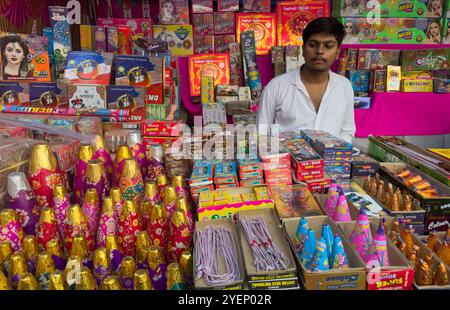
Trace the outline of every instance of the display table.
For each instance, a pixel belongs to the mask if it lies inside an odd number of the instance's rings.
[[[429,135],[450,134],[450,95],[446,94],[422,93],[375,93],[371,95],[372,99],[371,108],[366,110],[355,109],[356,137],[366,137],[370,134],[379,135]],[[188,57],[179,57],[180,96],[186,109],[190,114],[197,115],[201,115],[201,104],[193,104],[189,91]],[[412,49],[450,48],[450,44],[442,45],[374,44],[369,45],[343,45],[341,49],[352,48],[401,49],[399,50]],[[270,81],[273,76],[273,72],[270,55],[266,56],[258,56],[257,61],[263,87]],[[337,61],[331,69],[335,71],[337,67]]]

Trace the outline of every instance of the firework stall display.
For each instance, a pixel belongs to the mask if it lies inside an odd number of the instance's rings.
[[[450,1],[431,0],[380,1],[381,14],[377,23],[369,22],[371,12],[365,5],[367,1],[341,0],[237,1],[222,0],[86,1],[76,15],[69,6],[45,0],[42,12],[27,3],[23,19],[0,11],[0,103],[0,290],[388,290],[450,289],[450,149],[439,147],[428,149],[407,141],[394,127],[409,128],[425,135],[427,127],[401,116],[423,112],[428,104],[442,104],[438,120],[431,124],[429,134],[450,134]],[[341,21],[345,30],[342,49],[331,70],[348,79],[353,89],[357,132],[369,135],[368,152],[361,152],[351,143],[321,129],[301,128],[267,136],[257,129],[257,114],[266,85],[273,77],[300,70],[305,63],[302,31],[315,18],[332,16]],[[375,128],[374,113],[381,117],[386,108],[380,101],[389,102],[389,113],[396,117],[392,124]],[[397,101],[412,104],[403,110],[395,106]],[[390,127],[394,133],[377,134]]]

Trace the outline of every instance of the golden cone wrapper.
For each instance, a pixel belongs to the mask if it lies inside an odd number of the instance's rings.
[[[135,271],[134,278],[134,290],[152,290],[154,289],[149,277],[148,271],[143,269],[142,269]]]
[[[394,195],[390,207],[392,211],[400,211],[400,203],[397,195]]]
[[[392,195],[395,193],[394,188],[392,183],[388,183],[388,187],[387,189],[388,193],[390,193]]]
[[[23,252],[26,259],[30,259],[30,258],[38,256],[39,254],[36,236],[28,235],[24,238],[22,245]]]
[[[437,235],[435,231],[431,231],[429,234],[427,243],[427,247],[433,251],[437,250],[436,249],[437,241]]]
[[[167,176],[165,175],[159,175],[157,178],[157,183],[158,187],[167,185],[168,183]]]
[[[363,185],[363,189],[367,191],[369,191],[371,186],[372,180],[370,175],[366,177]]]
[[[85,202],[89,202],[90,204],[94,205],[98,203],[98,196],[97,191],[93,188],[91,188],[87,190],[85,196]]]
[[[12,254],[13,254],[13,250],[11,244],[8,240],[7,240],[0,242],[0,255],[3,261],[9,260]]]
[[[135,178],[138,173],[139,169],[138,165],[135,159],[126,159],[124,163],[122,174],[122,177],[130,179]]]
[[[170,149],[171,145],[171,143],[169,142],[164,142],[162,145],[163,154],[166,154],[167,150]]]
[[[378,185],[376,197],[378,200],[384,203],[384,182],[382,181],[381,180],[379,185]]]
[[[98,160],[89,160],[87,166],[86,174],[86,178],[90,181],[95,184],[99,182],[102,176],[104,176],[105,172],[104,170],[103,163],[101,160],[97,159]]]
[[[8,279],[2,271],[0,269],[0,290],[12,290],[11,285],[9,283]]]
[[[86,267],[82,267],[81,269],[80,276],[80,283],[76,283],[76,290],[93,290],[97,289],[96,281],[91,271]]]
[[[181,255],[179,263],[181,270],[181,271],[185,278],[194,276],[193,275],[193,260],[192,253],[189,251],[184,251]]]
[[[416,267],[418,264],[419,263],[418,256],[416,253],[411,253],[409,257],[409,262],[412,267],[416,269]]]
[[[8,277],[11,282],[13,277],[13,276],[17,275],[21,276],[26,274],[27,272],[27,266],[25,258],[22,252],[19,251],[11,255],[10,262],[10,268]]]
[[[412,211],[413,209],[412,205],[412,201],[410,195],[406,195],[404,201],[405,199],[404,204],[404,210],[407,211]]]
[[[145,188],[144,193],[146,197],[152,197],[157,194],[157,186],[155,182],[148,182],[146,183],[145,184]]]
[[[174,202],[177,198],[176,192],[173,186],[168,186],[164,189],[163,196],[163,202],[166,206]]]
[[[41,213],[39,221],[40,224],[45,223],[55,223],[56,221],[54,213],[52,209],[47,207],[46,207],[41,210]]]
[[[442,245],[437,254],[446,265],[450,265],[450,248],[448,243],[444,241],[443,245]]]
[[[74,237],[70,255],[72,257],[74,256],[78,257],[83,260],[84,259],[88,258],[89,253],[88,251],[87,242],[83,236],[77,236],[75,237]]]
[[[186,215],[184,211],[179,209],[175,209],[172,215],[171,220],[173,226],[178,228],[182,226],[183,225],[188,225],[188,221]]]
[[[112,198],[114,203],[120,203],[122,199],[122,194],[119,187],[112,187],[110,191],[110,195]]]
[[[444,263],[440,263],[438,266],[437,271],[435,277],[434,284],[439,286],[448,285],[449,283],[448,274],[445,266]]]
[[[53,189],[53,197],[56,198],[62,199],[66,196],[67,192],[65,186],[60,184],[56,185],[55,186]]]
[[[376,196],[377,188],[377,183],[375,179],[373,180],[372,181],[370,185],[369,192],[372,196]]]
[[[105,245],[105,247],[107,251],[108,257],[110,257],[110,254],[112,250],[121,250],[118,243],[117,238],[117,236],[111,234],[106,236]]]
[[[184,280],[180,269],[180,265],[177,263],[170,263],[167,268],[167,288],[168,290],[172,288],[175,284],[180,283],[184,283]]]
[[[105,142],[103,136],[99,135],[96,135],[93,147],[93,150],[96,151],[100,149],[105,149],[106,151]]]
[[[40,169],[44,168],[51,171],[55,171],[57,167],[56,159],[51,150],[48,144],[43,143],[39,143],[34,145],[31,154],[29,166],[29,170],[31,174],[36,174]]]
[[[376,173],[374,177],[374,180],[377,187],[378,187],[379,181],[380,183],[380,177],[379,173]]]
[[[425,286],[432,285],[431,271],[429,266],[425,261],[421,259],[419,263],[419,269],[415,272],[417,272],[416,277],[416,284],[420,286]]]
[[[107,253],[106,248],[97,248],[94,253],[93,264],[94,264],[94,268],[96,268],[100,266],[103,266],[104,268],[108,268],[109,266]]]
[[[120,145],[116,150],[116,157],[115,159],[116,163],[120,163],[122,160],[129,159],[133,158],[130,150],[128,146],[124,145]]]
[[[185,198],[178,198],[176,201],[176,208],[184,211],[185,213],[186,214],[188,210],[189,212],[189,206],[188,208],[187,202]]]
[[[111,196],[105,196],[103,200],[103,203],[101,211],[102,214],[111,215],[115,214],[114,213],[114,202]]]
[[[46,272],[52,273],[55,271],[55,267],[54,262],[52,258],[48,253],[45,252],[41,252],[38,258],[36,269],[36,275],[40,275]]]
[[[119,270],[118,272],[121,278],[131,278],[133,277],[136,270],[136,265],[134,260],[133,257],[129,256],[125,256],[127,257],[124,257],[119,268]]]
[[[39,287],[35,278],[31,273],[27,273],[19,279],[18,286],[17,290],[39,290]]]
[[[165,262],[164,255],[162,250],[160,246],[153,245],[148,248],[148,255],[147,260],[149,267],[153,270],[155,270],[158,266],[159,265]]]
[[[426,254],[425,257],[425,263],[426,261],[428,265],[431,266],[433,265],[433,258],[431,254]]]
[[[413,233],[412,229],[406,228],[407,229],[402,229],[400,234],[406,245],[405,252],[406,250],[406,256],[409,257],[413,249],[414,242],[413,241]]]
[[[60,257],[63,257],[63,254],[59,243],[58,240],[55,239],[49,240],[46,245],[46,251],[50,256],[53,255]]]
[[[138,263],[143,263],[147,262],[148,256],[148,248],[137,248],[136,251],[136,259]]]
[[[137,213],[136,202],[135,204],[134,200],[125,200],[124,205],[122,208],[122,215],[124,215],[124,217],[128,217],[131,212],[133,212]]]
[[[162,204],[158,203],[156,204],[155,204],[151,210],[151,214],[150,219],[151,217],[151,222],[153,222],[159,219],[161,219],[164,221],[166,221],[168,217],[167,211],[166,209]]]
[[[0,226],[6,227],[9,222],[13,221],[17,222],[18,220],[18,218],[16,212],[12,209],[3,209],[0,214]]]
[[[88,161],[92,159],[94,152],[94,151],[91,145],[89,144],[82,144],[80,145],[79,154],[79,159],[87,163]]]
[[[55,270],[51,275],[50,277],[48,289],[51,290],[67,290],[67,285],[65,281],[64,280],[64,275],[61,271],[57,270]]]
[[[104,290],[120,290],[122,289],[119,281],[117,277],[118,276],[111,275],[113,276],[107,276],[109,277],[105,278],[101,286],[101,289]]]
[[[147,231],[138,231],[136,235],[136,240],[135,245],[136,243],[136,249],[142,248],[147,249],[151,244],[150,239],[148,235]]]
[[[150,217],[151,212],[152,208],[152,204],[148,201],[142,201],[140,210],[142,215],[148,215]]]
[[[178,187],[184,187],[184,181],[183,176],[179,175],[175,175],[177,176],[173,176],[172,181],[172,185],[175,189],[178,185]]]
[[[74,226],[80,225],[82,223],[86,223],[86,219],[84,214],[79,204],[73,204],[68,208],[66,218],[66,222],[69,222]]]

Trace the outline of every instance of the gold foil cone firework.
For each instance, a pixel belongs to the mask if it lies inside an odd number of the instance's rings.
[[[114,208],[114,202],[112,198],[113,197],[107,196],[103,198],[103,204],[102,206],[101,213],[104,214],[113,216],[114,214],[115,209]]]
[[[135,271],[134,278],[134,290],[152,290],[154,289],[147,270],[142,269]]]
[[[436,275],[434,280],[434,284],[440,286],[448,285],[449,284],[448,273],[444,264],[442,263],[440,263],[437,268],[437,270]]]
[[[184,212],[182,210],[176,209],[173,213],[171,219],[171,223],[173,228],[179,228],[183,226],[184,225],[188,225],[188,221],[186,216]],[[172,231],[171,232],[172,234]]]
[[[11,221],[13,221],[17,222],[18,220],[16,212],[12,209],[3,209],[0,214],[0,224],[2,227],[6,227]]]
[[[376,198],[380,201],[384,203],[384,182],[382,181],[380,181],[379,185],[378,183]]]
[[[366,177],[363,185],[363,189],[367,191],[370,191],[372,180],[370,175]]]
[[[399,200],[398,195],[393,194],[395,195],[392,198],[392,202],[390,206],[391,210],[394,211],[400,211],[401,207],[400,209],[400,204]]]
[[[110,195],[115,203],[120,203],[122,200],[122,194],[119,187],[112,187],[110,191]]]
[[[139,173],[140,174],[139,168],[135,159],[130,158],[125,160],[123,169],[122,176],[123,177],[131,179],[136,177]]]
[[[132,157],[131,151],[130,151],[129,147],[125,145],[120,145],[116,150],[116,156],[115,160],[118,164],[119,163],[123,160],[127,159],[131,159]]]
[[[95,140],[93,146],[93,150],[96,151],[100,149],[104,149],[106,150],[105,142],[103,136],[99,135],[96,135]]]
[[[59,242],[57,239],[53,239],[49,241],[48,241],[45,250],[46,248],[46,252],[50,255],[54,255],[59,257],[63,257],[63,253],[60,246]]]
[[[32,259],[33,257],[37,257],[39,253],[38,248],[37,241],[36,237],[31,235],[26,235],[23,241],[22,249],[23,248],[24,255],[26,259]]]
[[[179,263],[181,271],[187,284],[192,284],[193,278],[193,260],[192,253],[189,251],[184,251],[181,255]]]
[[[73,226],[77,226],[81,224],[86,224],[86,220],[81,208],[78,204],[74,204],[68,208],[66,222],[70,222]]]
[[[167,270],[167,289],[170,290],[175,290],[184,289],[185,285],[183,277],[180,269],[180,265],[177,263],[172,263],[168,265]]]
[[[163,196],[163,201],[164,205],[174,204],[177,198],[176,192],[173,186],[168,186],[164,189]]]
[[[86,178],[91,182],[89,183],[95,184],[99,182],[101,180],[102,176],[105,176],[105,173],[102,161],[98,159],[96,160],[89,160],[87,166],[86,174]]]
[[[437,254],[446,265],[450,265],[450,247],[448,242],[446,241],[445,240],[437,253]]]
[[[157,178],[157,183],[159,194],[162,195],[165,188],[168,184],[168,181],[166,175],[158,175]]]
[[[64,275],[61,271],[57,270],[50,275],[50,278],[48,288],[50,290],[67,290],[67,284],[65,280],[64,279]]]
[[[18,283],[18,290],[39,290],[39,287],[36,280],[32,274],[30,273],[28,273],[23,276],[20,279]]]
[[[432,282],[430,266],[423,260],[421,258],[419,264],[419,268],[420,269],[416,270],[416,284],[420,286],[425,286],[432,285]]]
[[[75,256],[80,258],[82,260],[87,259],[89,255],[87,243],[83,236],[76,236],[73,240],[72,248],[70,254],[71,257]]]
[[[114,276],[109,276],[106,278],[104,280],[101,286],[101,289],[104,290],[120,290],[122,289],[119,281],[117,277],[117,276],[112,275]]]
[[[87,190],[85,196],[85,202],[89,202],[89,203],[94,205],[98,203],[98,195],[95,189],[91,188]]]
[[[55,198],[64,199],[67,193],[66,189],[64,185],[58,184],[59,185],[55,185],[55,187],[53,189],[53,197]]]
[[[162,250],[160,246],[153,245],[148,248],[148,255],[147,260],[149,268],[153,269],[154,270],[161,264],[165,263],[164,255]]]
[[[164,206],[159,203],[158,203],[152,208],[151,213],[151,222],[158,221],[156,220],[161,219],[164,221],[166,221],[168,217],[167,211],[166,210]]]
[[[413,211],[412,202],[410,195],[406,195],[404,201],[404,210],[407,211]]]
[[[151,244],[148,234],[146,231],[139,231],[136,235],[136,247],[137,249],[142,248],[147,249]]]
[[[106,248],[97,248],[94,253],[94,257],[93,262],[94,264],[94,268],[101,266],[105,268],[109,268],[108,258]]]
[[[172,185],[175,189],[178,185],[178,187],[183,187],[185,186],[183,176],[179,175],[175,175],[177,176],[173,176],[172,181]]]
[[[110,256],[110,252],[113,250],[116,250],[121,251],[121,250],[117,241],[117,237],[114,235],[107,235],[106,237],[105,246],[108,256]]]
[[[32,151],[30,159],[29,170],[31,174],[36,174],[39,170],[43,168],[51,171],[55,171],[57,167],[56,159],[53,154],[48,144],[44,143],[34,144]]]
[[[387,192],[392,195],[395,193],[394,188],[392,183],[388,183],[387,188]]]
[[[157,186],[155,182],[148,182],[146,183],[145,184],[144,195],[146,200],[149,200],[158,195],[158,190]]]
[[[2,262],[2,266],[0,266],[0,271],[4,269],[2,268],[5,267],[5,274],[8,274],[9,270],[9,268],[10,258],[13,253],[13,250],[11,244],[8,240],[3,240],[5,241],[0,242],[0,262]]]
[[[17,252],[12,255],[11,254],[10,263],[10,268],[8,277],[13,287],[16,288],[18,284],[19,279],[27,273],[27,266],[25,258],[22,252]]]
[[[0,268],[0,291],[3,290],[10,290],[12,289],[10,284],[9,283],[8,279],[2,271]]]
[[[433,251],[438,252],[436,251],[437,249],[438,241],[436,232],[435,231],[431,231],[429,234],[428,238],[427,247]]]
[[[133,277],[135,270],[136,272],[136,267],[134,259],[130,256],[126,256],[122,261],[121,265],[119,269],[119,275],[122,277]]]
[[[136,203],[132,200],[125,200],[124,205],[122,209],[122,214],[124,217],[128,217],[130,214],[131,213],[137,213],[138,211],[136,205]]]
[[[76,284],[76,290],[96,290],[97,288],[96,282],[94,277],[91,271],[87,267],[83,267],[81,268],[80,277],[80,282]]]
[[[82,144],[80,145],[79,154],[79,159],[87,163],[88,161],[92,159],[94,152],[94,151],[91,145],[89,144]]]
[[[49,254],[45,252],[41,252],[38,258],[36,270],[36,275],[38,276],[44,273],[53,273],[55,270],[55,266],[53,260]]]

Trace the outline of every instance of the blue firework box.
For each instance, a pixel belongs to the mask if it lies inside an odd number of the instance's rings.
[[[0,104],[10,105],[23,106],[29,106],[30,104],[29,87],[29,83],[15,82],[0,82]]]
[[[145,118],[145,106],[144,101],[146,90],[142,87],[138,87],[118,85],[111,85],[106,87],[107,109],[121,109],[130,110],[130,114],[125,121],[143,121]]]
[[[348,73],[354,92],[367,92],[369,91],[370,71],[368,70],[358,70],[354,71],[349,71]]]
[[[68,107],[68,85],[61,83],[30,83],[29,88],[30,100],[31,106],[40,107],[48,107],[55,108],[57,107],[64,108]]]
[[[115,71],[114,76],[116,85],[123,85],[147,87],[151,85],[163,84],[164,66],[164,59],[161,57],[148,56],[130,55],[116,55],[114,59]]]
[[[194,186],[207,185],[212,183],[213,181],[213,165],[210,163],[204,163],[202,164],[194,165],[191,177],[188,181],[188,182],[191,187]]]
[[[214,178],[214,183],[217,184],[236,183],[237,181],[237,175],[236,162],[234,161],[230,161],[228,162],[221,162],[215,165]]]

